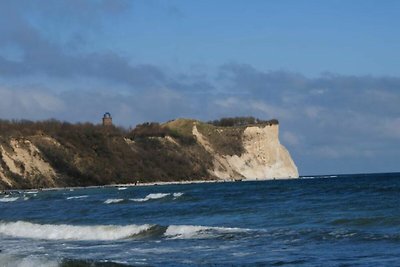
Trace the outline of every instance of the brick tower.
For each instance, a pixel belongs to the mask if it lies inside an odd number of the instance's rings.
[[[112,124],[112,118],[110,113],[108,112],[106,112],[103,117],[102,122],[103,122],[103,126],[111,126]]]

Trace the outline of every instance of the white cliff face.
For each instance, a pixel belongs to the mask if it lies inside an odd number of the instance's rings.
[[[227,155],[221,155],[216,153],[205,137],[197,130],[196,126],[193,127],[193,133],[196,137],[199,143],[210,153],[214,155],[214,169],[209,171],[215,176],[222,179],[237,178],[265,180],[270,179],[275,179],[298,178],[299,176],[297,168],[285,147],[280,144],[279,139],[279,125],[273,125],[262,127],[257,126],[247,127],[244,132],[242,140],[245,151],[241,156],[235,155],[231,156]]]

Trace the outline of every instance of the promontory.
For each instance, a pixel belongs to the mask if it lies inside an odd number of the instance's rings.
[[[156,123],[146,123],[137,125],[132,131],[110,125],[96,125],[89,123],[74,124],[52,120],[36,122],[0,120],[0,189],[84,186],[133,183],[203,180],[258,180],[298,178],[298,170],[289,153],[279,140],[279,124],[277,120],[261,121],[248,116],[244,118],[227,118],[206,123],[190,119],[177,119],[162,124]]]

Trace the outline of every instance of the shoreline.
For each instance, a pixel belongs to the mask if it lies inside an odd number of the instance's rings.
[[[174,185],[201,184],[206,183],[223,183],[246,182],[258,182],[263,181],[286,180],[296,180],[301,178],[289,178],[255,179],[225,179],[203,180],[195,180],[173,181],[147,182],[143,183],[136,183],[116,184],[102,185],[67,187],[54,187],[44,188],[14,189],[8,189],[0,191],[7,194],[8,193],[16,192],[37,191],[37,192],[44,191],[53,191],[70,190],[70,191],[82,189],[112,188],[133,187],[155,186]]]

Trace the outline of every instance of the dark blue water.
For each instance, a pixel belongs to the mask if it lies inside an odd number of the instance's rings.
[[[146,266],[222,265],[299,266],[395,266],[400,264],[400,174],[376,174],[372,175],[352,175],[322,178],[274,181],[128,187],[122,191],[115,188],[82,189],[55,191],[29,192],[0,199],[0,266],[114,266],[123,265]]]

